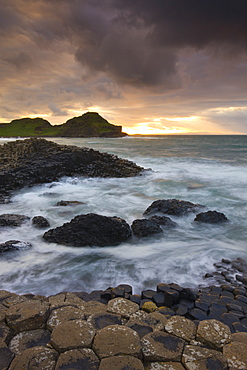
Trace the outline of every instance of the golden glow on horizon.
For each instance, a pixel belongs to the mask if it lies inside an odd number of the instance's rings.
[[[170,118],[166,118],[167,121],[173,121],[178,122],[183,121],[181,122],[185,121],[188,121],[197,120],[201,118],[198,116],[190,116],[188,117],[178,117]]]
[[[155,127],[152,127],[152,122],[141,122],[143,123],[139,123],[135,126],[131,127],[123,127],[123,132],[125,132],[130,135],[157,135],[174,134],[187,133],[191,133],[191,130],[179,127],[163,127],[159,128]]]

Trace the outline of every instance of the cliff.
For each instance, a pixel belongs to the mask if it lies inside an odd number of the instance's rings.
[[[95,112],[87,112],[81,116],[70,119],[67,122],[60,125],[51,125],[48,121],[41,118],[27,118],[17,119],[7,123],[0,124],[0,137],[122,137],[128,135],[122,132],[122,127],[111,124],[105,119]]]

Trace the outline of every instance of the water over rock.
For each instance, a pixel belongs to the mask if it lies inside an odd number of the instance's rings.
[[[22,241],[14,240],[9,240],[4,243],[0,243],[0,253],[6,252],[14,250],[28,249],[29,248],[32,246],[30,243]]]
[[[157,200],[152,203],[144,212],[143,214],[146,215],[152,215],[161,213],[162,214],[167,214],[177,216],[182,216],[187,214],[191,212],[197,212],[200,208],[204,207],[203,205],[191,203],[191,202],[181,200],[173,199],[160,199],[162,200]]]
[[[117,217],[109,217],[91,213],[89,214],[81,215],[77,216],[69,222],[57,228],[48,230],[42,237],[48,242],[54,242],[60,244],[77,247],[94,246],[101,246],[99,247],[117,245],[126,240],[130,237],[131,233],[130,227],[125,220]]]

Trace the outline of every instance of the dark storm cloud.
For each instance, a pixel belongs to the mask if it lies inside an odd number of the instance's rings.
[[[246,25],[247,7],[247,0],[208,0],[204,1],[192,0],[116,0],[92,0],[56,0],[52,1],[46,0],[30,1],[10,0],[0,14],[0,24],[5,32],[16,30],[30,38],[39,48],[50,49],[57,40],[65,40],[73,44],[75,59],[93,73],[104,72],[119,83],[139,87],[163,86],[165,91],[181,85],[178,76],[178,53],[181,48],[190,47],[197,49],[204,49],[208,47],[223,48],[232,52],[232,48],[246,50],[247,46],[247,29]],[[26,54],[24,49],[19,56],[7,59],[13,64],[22,66],[28,61],[23,58]]]

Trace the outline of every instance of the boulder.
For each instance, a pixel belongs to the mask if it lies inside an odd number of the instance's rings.
[[[212,223],[212,224],[216,223],[220,223],[229,221],[226,216],[222,213],[215,211],[206,211],[208,212],[204,212],[197,214],[196,218],[193,220],[197,222],[208,223]]]
[[[76,349],[67,351],[63,353],[61,353],[58,359],[55,370],[76,369],[98,370],[98,369],[100,362],[96,355],[95,354],[91,349],[87,348],[79,348],[81,349]]]
[[[161,331],[157,331],[152,333],[148,334],[141,339],[142,352],[144,356],[144,360],[149,362],[152,361],[181,361],[182,353],[185,343],[185,341],[175,336],[166,333]]]
[[[195,204],[192,203],[188,201],[179,200],[175,199],[164,199],[160,200],[156,200],[145,210],[144,215],[160,214],[167,214],[177,216],[182,216],[187,214],[191,212],[197,212],[199,208],[204,207],[203,205]]]
[[[15,357],[8,369],[11,370],[29,369],[36,370],[44,369],[49,370],[55,370],[56,361],[58,357],[58,353],[54,350],[43,346],[39,346],[35,347],[29,348],[24,351]]]
[[[54,242],[60,244],[77,247],[92,246],[100,246],[100,247],[120,244],[122,242],[127,240],[131,234],[130,226],[123,219],[116,217],[109,217],[91,213],[89,214],[77,216],[69,222],[57,228],[48,230],[42,237],[48,242]]]
[[[141,237],[146,237],[153,234],[161,233],[162,231],[161,227],[158,224],[158,223],[149,219],[137,219],[135,220],[134,220],[131,226],[132,231],[134,235],[140,238]]]
[[[16,227],[21,226],[22,224],[30,219],[28,216],[15,214],[1,214],[0,217],[0,226],[3,227],[9,226]]]
[[[32,225],[36,227],[37,228],[45,228],[50,227],[50,223],[49,222],[45,217],[41,216],[36,216],[32,218]]]
[[[125,326],[119,325],[112,325],[104,328],[98,331],[95,336],[92,347],[94,351],[100,359],[111,356],[127,355],[130,356],[139,357],[141,352],[140,341],[139,337],[137,332]]]
[[[10,240],[3,243],[1,243],[0,246],[0,253],[16,250],[28,249],[32,247],[32,245],[28,242],[21,241],[15,240]]]

